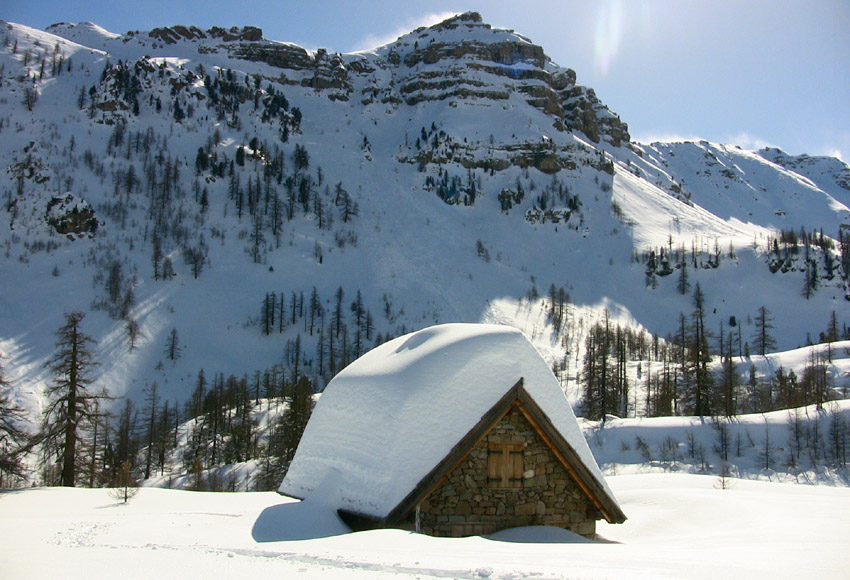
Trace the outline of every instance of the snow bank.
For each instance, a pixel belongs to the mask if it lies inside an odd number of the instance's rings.
[[[505,542],[528,543],[536,543],[540,544],[551,543],[591,543],[592,541],[571,531],[551,526],[522,526],[524,527],[511,528],[499,531],[486,537],[492,540]]]

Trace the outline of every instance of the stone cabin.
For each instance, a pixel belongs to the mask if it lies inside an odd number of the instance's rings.
[[[588,538],[595,538],[597,519],[621,524],[626,518],[600,472],[561,388],[545,361],[520,332],[503,326],[459,324],[437,326],[390,341],[361,357],[329,383],[316,408],[279,492],[302,499],[317,496],[337,509],[341,518],[353,529],[393,527],[450,537],[488,534],[507,528],[535,525],[559,526]]]

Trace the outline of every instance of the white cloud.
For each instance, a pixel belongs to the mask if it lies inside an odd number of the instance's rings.
[[[439,13],[431,13],[414,18],[409,18],[399,25],[391,32],[384,34],[370,34],[355,43],[353,50],[360,51],[373,49],[391,43],[403,35],[408,33],[417,28],[430,26],[436,24],[458,14],[454,12],[441,12]]]
[[[739,132],[724,139],[725,144],[737,145],[743,149],[750,150],[758,150],[767,147],[775,147],[776,145],[758,136],[745,132]]]
[[[686,135],[668,132],[655,133],[649,132],[651,133],[637,134],[632,134],[631,136],[633,141],[646,144],[657,142],[667,143],[676,142],[700,141],[703,138],[693,135]]]
[[[815,150],[815,152],[810,154],[816,155],[820,155],[832,157],[836,158],[843,162],[847,163],[843,153],[843,149],[832,145],[828,145]]]

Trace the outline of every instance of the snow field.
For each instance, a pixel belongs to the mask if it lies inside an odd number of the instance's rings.
[[[3,578],[112,578],[118,570],[123,578],[201,578],[273,576],[307,578],[499,578],[625,578],[817,578],[825,580],[845,578],[850,559],[846,546],[849,518],[850,489],[738,481],[728,490],[718,489],[716,477],[678,474],[643,474],[607,478],[630,520],[621,525],[600,524],[598,532],[607,542],[585,543],[498,542],[480,537],[457,539],[435,538],[395,530],[349,533],[320,505],[294,502],[271,492],[223,494],[144,488],[127,505],[114,500],[107,490],[41,488],[0,492],[0,524],[7,531],[0,554]],[[553,534],[533,528],[514,532],[527,540],[552,539]],[[290,540],[295,529],[311,539]]]

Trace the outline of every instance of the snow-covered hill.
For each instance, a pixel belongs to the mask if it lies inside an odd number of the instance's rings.
[[[512,31],[493,29],[471,12],[405,36],[373,51],[342,55],[264,39],[259,29],[174,27],[115,34],[90,23],[58,24],[43,32],[13,23],[0,23],[0,191],[4,203],[0,213],[0,352],[17,401],[37,417],[57,330],[70,310],[88,311],[83,327],[97,342],[100,381],[111,393],[141,399],[144,389],[156,381],[165,399],[185,401],[199,372],[241,375],[272,367],[300,365],[321,384],[356,355],[391,336],[439,322],[486,321],[518,326],[551,362],[562,361],[571,399],[576,400],[584,337],[606,309],[618,321],[663,338],[676,334],[679,314],[692,312],[692,299],[675,288],[682,261],[705,294],[709,329],[735,319],[746,342],[759,306],[772,312],[777,351],[803,346],[825,329],[834,310],[841,330],[850,313],[839,230],[850,223],[848,167],[836,159],[794,158],[776,150],[752,152],[712,143],[631,144],[627,126],[569,69],[552,62],[538,45]],[[550,288],[569,296],[567,323],[555,328],[550,315]],[[179,336],[179,357],[165,353],[168,337]],[[818,283],[801,295],[814,270]]]

